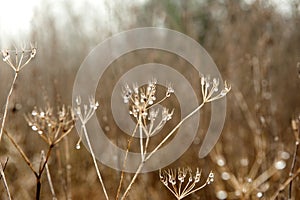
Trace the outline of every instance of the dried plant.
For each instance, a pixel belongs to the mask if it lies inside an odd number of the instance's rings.
[[[35,108],[32,112],[25,116],[26,121],[33,131],[37,133],[47,144],[48,148],[46,155],[46,157],[42,152],[40,164],[38,170],[35,169],[32,163],[28,157],[22,149],[16,142],[11,134],[9,134],[5,129],[4,132],[12,143],[16,148],[20,154],[35,176],[36,178],[36,199],[40,199],[41,187],[41,179],[42,175],[46,168],[53,148],[64,138],[70,133],[74,126],[74,115],[72,109],[63,105],[58,109],[56,113],[53,112],[53,108],[47,105],[46,109],[39,109]]]
[[[297,154],[300,142],[300,124],[299,126],[300,115],[296,118],[292,119],[291,124],[292,130],[294,134],[295,139],[295,143],[294,148],[293,157],[290,171],[289,175],[291,178],[294,174],[296,163]],[[289,185],[289,189],[288,198],[291,199],[292,197],[292,185],[293,181],[292,179]]]
[[[149,151],[148,148],[149,141],[151,136],[158,131],[165,125],[167,121],[171,120],[174,110],[170,110],[164,107],[161,112],[161,120],[155,128],[154,126],[154,122],[159,112],[158,108],[156,111],[153,107],[158,104],[167,99],[174,91],[170,84],[168,86],[165,95],[162,99],[157,101],[156,94],[156,87],[157,81],[154,79],[148,83],[147,88],[139,88],[135,83],[132,88],[132,89],[126,84],[123,90],[123,95],[124,103],[128,104],[129,102],[130,107],[129,114],[133,116],[136,120],[136,126],[138,129],[140,137],[140,144],[141,160],[139,165],[135,173],[121,198],[122,200],[125,199],[132,186],[147,160],[149,160],[153,155],[174,133],[186,120],[192,116],[202,108],[205,104],[219,99],[224,97],[230,90],[232,88],[225,83],[224,88],[220,90],[219,85],[219,80],[215,78],[211,80],[209,76],[206,77],[202,76],[201,79],[201,89],[203,100],[201,104],[179,122],[153,150]],[[136,128],[133,132],[133,136],[136,130]],[[145,140],[143,136],[147,136]]]
[[[17,78],[19,73],[35,56],[37,51],[36,47],[34,47],[31,43],[31,48],[27,50],[25,46],[21,48],[21,50],[16,49],[14,50],[3,50],[1,51],[3,59],[4,62],[13,69],[14,73],[14,77],[8,94],[6,100],[4,112],[1,125],[0,134],[0,143],[2,138],[3,130],[5,125],[10,98],[12,94]]]
[[[77,97],[76,100],[76,106],[74,109],[75,112],[81,124],[81,129],[79,142],[78,140],[76,147],[78,150],[80,147],[80,143],[82,139],[82,134],[83,134],[88,146],[90,152],[92,156],[93,161],[97,174],[98,177],[104,193],[105,195],[106,200],[109,200],[105,185],[104,184],[96,159],[87,131],[86,126],[87,123],[94,114],[99,105],[98,102],[96,102],[94,98],[91,97],[89,100],[89,105],[83,105],[83,109],[82,110],[81,103],[81,97]]]
[[[5,165],[4,163],[4,167],[0,161],[0,175],[1,175],[0,177],[2,178],[5,189],[9,200],[13,199],[11,197],[10,191],[6,180],[6,178],[4,172],[5,167],[7,163],[8,159],[7,158]]]
[[[38,133],[38,134],[49,146],[53,146],[58,143],[66,136],[70,133],[74,126],[74,121],[75,117],[72,109],[64,105],[58,109],[57,113],[53,113],[53,109],[49,105],[44,109],[39,109],[35,108],[30,114],[25,115],[25,118],[28,124],[34,132]]]
[[[208,176],[208,177],[205,182],[201,185],[196,185],[200,183],[201,177],[201,172],[198,167],[194,176],[191,169],[192,168],[178,168],[177,170],[170,169],[162,170],[164,171],[159,170],[159,174],[160,180],[172,193],[178,200],[182,199],[193,193],[198,191],[202,189],[206,186],[210,184],[214,181],[214,175],[211,171]]]
[[[53,185],[53,184],[50,172],[48,165],[48,163],[46,163],[45,168],[47,176],[47,178],[49,185],[52,196],[52,200],[57,200],[55,192]],[[41,152],[41,158],[42,162],[45,162],[46,160],[45,154],[43,150]]]
[[[245,157],[241,158],[239,162],[235,163],[235,167],[240,170],[236,171],[231,168],[228,164],[229,161],[226,160],[222,148],[220,144],[218,144],[214,151],[210,153],[211,158],[216,165],[218,172],[220,178],[215,185],[217,199],[258,199],[262,198],[269,189],[271,185],[270,178],[286,168],[286,161],[289,157],[289,153],[285,152],[278,152],[278,156],[275,158],[273,163],[268,168],[264,170],[263,160],[265,159],[265,155],[258,155],[255,161],[251,164],[249,158]],[[227,185],[234,189],[232,191],[227,191],[224,185]],[[248,171],[244,171],[244,169],[248,169]]]
[[[216,189],[215,193],[218,199],[259,199],[266,196],[271,197],[266,194],[272,185],[271,186],[270,178],[282,171],[286,168],[286,161],[291,155],[287,152],[278,150],[277,155],[270,165],[265,162],[267,153],[267,141],[260,126],[256,123],[255,119],[252,115],[242,93],[238,89],[234,88],[233,92],[237,102],[246,119],[248,125],[252,132],[251,138],[253,139],[255,155],[254,161],[251,162],[251,155],[245,155],[240,158],[239,162],[232,163],[231,157],[227,156],[221,143],[219,143],[211,153],[210,156],[212,160],[216,165],[220,179],[216,179],[215,189]],[[234,190],[227,190],[228,186]],[[228,166],[230,162],[232,166]]]

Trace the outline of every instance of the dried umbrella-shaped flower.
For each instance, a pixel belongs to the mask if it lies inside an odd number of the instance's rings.
[[[49,145],[54,145],[60,142],[63,138],[69,134],[74,126],[75,117],[71,108],[63,105],[62,107],[58,108],[58,112],[54,113],[52,108],[48,106],[44,109],[39,109],[35,108],[30,114],[25,115],[25,118],[28,124],[32,129],[33,131],[37,132],[40,137]]]
[[[9,65],[16,73],[18,72],[26,66],[36,55],[37,50],[36,47],[31,44],[31,48],[29,49],[24,48],[26,47],[22,47],[21,50],[16,49],[14,50],[4,50],[0,51],[2,52],[3,61]]]
[[[214,181],[214,173],[210,172],[208,177],[206,180],[206,182],[201,185],[196,185],[200,183],[201,176],[201,172],[197,167],[195,175],[192,174],[192,170],[189,168],[178,168],[177,170],[169,169],[161,171],[160,169],[159,173],[160,181],[167,187],[178,200],[182,199],[195,192],[199,190],[200,190]]]
[[[154,103],[156,99],[155,95],[156,89],[156,79],[149,82],[146,89],[141,89],[139,90],[135,83],[133,87],[133,91],[127,84],[123,90],[123,98],[125,103],[130,103],[131,107],[129,113],[135,117],[137,122],[136,129],[138,126],[140,135],[140,139],[141,161],[138,168],[135,173],[130,183],[124,193],[121,199],[125,199],[125,198],[132,186],[138,175],[142,169],[145,162],[150,159],[175,132],[184,122],[196,113],[207,103],[223,98],[232,89],[225,81],[224,89],[220,90],[219,87],[219,80],[217,79],[210,80],[209,76],[205,77],[201,76],[201,90],[203,98],[202,103],[180,121],[153,150],[147,153],[147,148],[149,141],[150,136],[156,131],[160,129],[166,122],[171,119],[173,114],[173,109],[170,113],[168,109],[164,108],[162,114],[162,120],[156,128],[153,128],[153,122],[158,113],[158,110],[153,110],[155,105],[159,104],[167,98],[174,92],[173,88],[169,84],[165,97],[161,100]],[[143,135],[144,133],[146,136],[146,141],[144,146]],[[147,120],[151,121],[147,126]],[[132,136],[133,136],[136,130],[134,130]],[[126,159],[123,164],[125,166]],[[122,177],[119,186],[121,185]]]
[[[74,109],[75,113],[79,120],[81,125],[80,137],[78,143],[77,141],[76,149],[80,149],[80,145],[82,138],[82,134],[83,134],[87,143],[88,148],[91,154],[96,171],[99,180],[103,190],[106,200],[109,200],[109,198],[103,181],[102,178],[96,159],[88,134],[86,126],[87,123],[91,118],[93,116],[99,105],[99,103],[95,101],[95,98],[91,97],[89,99],[89,105],[84,104],[82,110],[81,103],[81,98],[78,96],[76,99],[76,107],[74,107]]]
[[[3,50],[1,51],[3,59],[3,61],[13,69],[15,73],[14,74],[14,78],[11,84],[11,86],[6,100],[4,112],[1,125],[0,134],[0,142],[2,137],[2,136],[7,114],[10,97],[13,91],[16,80],[21,69],[23,69],[36,55],[37,49],[32,44],[30,49],[25,49],[25,47],[22,47],[21,50],[16,49],[14,50]]]
[[[123,89],[123,95],[124,103],[129,104],[130,106],[129,114],[133,116],[136,120],[137,125],[139,129],[140,139],[141,156],[143,161],[145,161],[145,156],[147,152],[147,148],[149,143],[150,137],[156,133],[163,128],[167,121],[171,120],[174,110],[170,111],[164,107],[161,112],[161,121],[154,127],[154,123],[159,113],[159,109],[155,109],[154,107],[165,100],[170,97],[173,92],[174,94],[174,90],[171,85],[172,84],[168,84],[168,85],[165,95],[161,100],[157,101],[156,96],[156,86],[158,80],[154,79],[148,82],[146,88],[139,88],[137,84],[133,84],[132,90],[127,84]],[[146,142],[143,141],[144,135],[146,136]]]
[[[42,183],[41,181],[42,175],[46,168],[53,148],[58,143],[70,133],[74,126],[74,116],[71,108],[69,107],[63,106],[59,108],[55,114],[50,106],[48,106],[44,109],[38,109],[36,108],[30,113],[24,116],[26,120],[33,131],[38,133],[38,134],[48,145],[48,149],[46,155],[42,154],[41,162],[37,171],[28,157],[22,149],[16,142],[12,136],[8,132],[4,130],[4,132],[20,154],[35,176],[36,178],[36,199],[40,199],[41,187]]]

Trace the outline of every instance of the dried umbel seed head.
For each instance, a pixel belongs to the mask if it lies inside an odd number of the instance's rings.
[[[2,55],[2,60],[6,63],[16,72],[18,72],[24,67],[35,57],[37,52],[37,48],[31,44],[29,49],[26,49],[26,47],[22,47],[21,49],[8,50],[10,49],[3,50],[1,51]]]
[[[191,169],[191,168],[178,168],[177,170],[175,169],[168,169],[161,171],[160,169],[159,174],[160,180],[172,193],[177,199],[182,199],[191,194],[203,188],[207,185],[213,182],[214,176],[214,175],[211,171],[210,173],[206,181],[206,182],[201,185],[196,185],[200,182],[201,176],[201,169],[200,171],[198,167],[194,175]]]
[[[168,98],[174,93],[174,89],[172,88],[171,84],[168,84],[165,95],[161,100],[157,100],[156,95],[156,86],[157,82],[156,79],[151,79],[145,87],[140,87],[134,83],[131,89],[127,84],[123,87],[122,97],[123,96],[124,103],[129,104],[129,114],[133,116],[136,120],[137,124],[143,127],[143,131],[146,136],[149,137],[153,135],[163,128],[167,121],[171,120],[174,113],[174,109],[170,111],[168,108],[163,107],[161,111],[161,119],[158,123],[154,124],[154,122],[157,118],[161,109],[154,107],[156,106]]]
[[[54,145],[56,144],[71,131],[74,126],[74,115],[72,109],[63,105],[56,110],[58,111],[54,113],[52,107],[48,106],[44,109],[39,109],[35,107],[32,112],[26,115],[25,116],[26,121],[33,131],[37,132],[41,137],[44,141],[50,145]]]
[[[81,105],[81,98],[82,97],[78,96],[75,101],[76,101],[76,106],[73,108],[78,120],[80,120],[82,127],[87,123],[94,114],[98,107],[99,107],[99,103],[96,101],[94,97],[90,97],[89,99],[89,103],[90,104],[86,105],[87,104]],[[82,138],[82,133],[80,133],[80,137],[76,145],[76,149],[80,149],[80,145]]]
[[[158,113],[153,111],[155,110],[149,109],[156,105],[155,102],[157,100],[156,95],[156,87],[157,81],[158,80],[154,79],[150,81],[149,81],[146,87],[141,88],[135,83],[131,89],[128,84],[125,84],[122,90],[122,95],[124,102],[125,103],[130,105],[130,107],[129,114],[135,117],[136,118],[141,118],[146,119],[154,121],[154,117],[156,117]],[[171,84],[168,84],[165,96],[162,100],[156,102],[157,104],[161,102],[167,98],[171,96],[172,93],[174,93],[174,89],[172,88]],[[164,108],[162,115],[163,119],[166,121],[170,120],[172,116],[173,112],[173,111],[169,112],[168,109]]]
[[[219,79],[214,78],[211,80],[210,76],[201,76],[200,81],[202,93],[204,103],[205,102],[211,102],[224,97],[231,89],[231,86],[226,83],[226,80],[224,83],[224,88],[220,90],[219,85]]]

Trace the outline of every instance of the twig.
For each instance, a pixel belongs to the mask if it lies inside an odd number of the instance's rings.
[[[0,173],[3,180],[3,184],[4,184],[6,192],[8,196],[9,200],[11,200],[11,196],[7,182],[5,176],[4,171],[4,169],[1,162],[0,164]]]
[[[12,136],[5,130],[4,131],[3,129],[4,135],[5,133],[11,142],[15,147],[18,151],[26,163],[29,167],[36,177],[38,177],[38,173],[34,170],[33,166],[29,159],[21,148],[14,140]]]
[[[271,200],[275,200],[281,191],[282,192],[290,183],[290,182],[294,180],[300,173],[300,168],[298,168],[296,172],[291,176],[282,184],[281,185],[278,189],[270,199]]]
[[[131,145],[133,137],[136,132],[138,125],[136,125],[134,130],[129,140],[128,141],[127,147],[124,159],[122,168],[123,168],[122,172],[121,173],[119,184],[117,192],[116,199],[117,200],[119,199],[119,197],[121,190],[122,185],[124,177],[124,168],[125,170],[128,155]]]
[[[38,174],[38,176],[36,178],[36,183],[37,181],[36,188],[36,200],[39,200],[40,199],[41,187],[41,177],[47,164],[50,157],[51,152],[54,146],[53,144],[50,144],[47,152],[45,160],[42,162],[41,162],[42,164],[40,165],[39,172],[34,172]]]
[[[3,168],[3,172],[4,172],[8,162],[9,158],[8,156],[4,164]],[[0,176],[0,181],[2,178],[2,176]]]
[[[93,161],[97,174],[98,177],[102,187],[103,191],[105,195],[106,200],[109,200],[107,192],[103,181],[101,175],[99,168],[97,164],[96,158],[95,157],[94,152],[91,145],[88,134],[87,133],[86,127],[84,123],[82,126],[82,127],[84,134],[85,137],[88,145],[88,147],[92,156]]]
[[[16,80],[18,76],[18,72],[16,70],[14,77],[14,78],[11,85],[6,101],[5,106],[5,108],[2,121],[0,133],[0,143],[1,141],[3,132],[7,116],[8,109],[10,98],[12,94]]]
[[[290,171],[289,176],[291,177],[293,175],[295,166],[296,164],[297,153],[300,141],[299,135],[300,135],[299,121],[297,120],[293,120],[292,123],[292,127],[295,137],[295,141],[293,157]],[[292,184],[293,182],[292,179],[289,185],[289,187],[288,198],[291,199],[292,193]]]
[[[47,176],[47,179],[49,184],[50,190],[52,194],[52,199],[55,200],[57,199],[56,196],[52,181],[49,168],[47,163],[46,162],[45,168]],[[45,155],[43,149],[41,152],[42,161],[45,162],[46,160]]]

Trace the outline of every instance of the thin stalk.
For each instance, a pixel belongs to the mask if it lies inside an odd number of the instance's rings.
[[[142,125],[140,121],[139,126],[140,140],[140,147],[141,155],[141,159],[143,162],[145,158],[143,144],[143,134]]]
[[[5,176],[2,164],[0,162],[0,172],[3,182],[6,192],[8,196],[8,199],[11,200],[12,199],[11,196],[7,182]]]
[[[14,79],[13,80],[8,94],[7,97],[5,105],[5,108],[2,121],[0,133],[0,143],[1,141],[3,132],[7,116],[8,109],[10,98],[12,94],[15,84],[16,80],[18,76],[18,71],[15,71]]]
[[[119,199],[119,197],[121,190],[122,185],[124,177],[124,170],[126,166],[126,163],[128,155],[131,145],[131,144],[133,137],[136,132],[138,125],[136,125],[134,130],[129,140],[128,141],[127,147],[123,163],[123,171],[122,169],[120,180],[117,192],[116,199],[117,200]]]
[[[298,168],[296,172],[291,176],[282,184],[281,185],[278,189],[273,195],[270,199],[270,200],[274,200],[278,197],[279,193],[283,191],[290,183],[292,181],[300,174],[300,168]]]
[[[186,120],[192,116],[197,112],[204,106],[205,102],[204,100],[197,108],[181,120],[172,130],[160,143],[154,150],[150,153],[149,154],[145,159],[145,161],[146,161],[151,158],[152,155],[167,141],[173,134]]]
[[[300,136],[300,127],[298,123],[298,127],[294,127],[292,124],[292,127],[294,132],[295,138],[296,141],[295,141],[293,157],[292,163],[289,175],[291,177],[293,175],[295,166],[296,164],[297,153],[300,141],[299,134]],[[289,187],[288,198],[291,199],[292,193],[292,185],[293,181],[292,179],[289,185]]]
[[[52,180],[51,176],[50,171],[47,163],[45,167],[45,168],[47,176],[47,178],[49,185],[52,196],[52,199],[55,200],[57,199],[56,196],[52,181]],[[45,155],[43,150],[41,153],[43,163],[44,162],[46,161]]]
[[[296,141],[295,143],[293,157],[292,163],[289,175],[291,177],[293,176],[294,170],[296,163],[297,152],[298,150],[299,145],[299,141]],[[293,181],[291,180],[289,184],[288,199],[291,199],[292,193],[292,185]]]
[[[14,140],[12,136],[5,130],[3,132],[5,133],[11,142],[15,147],[18,151],[26,163],[37,178],[38,175],[34,169],[32,164],[29,159],[24,152],[20,147]]]
[[[45,168],[47,164],[50,157],[51,152],[54,146],[55,145],[51,144],[50,145],[47,152],[45,160],[43,162],[43,158],[42,160],[42,164],[39,169],[38,175],[36,177],[36,200],[39,200],[40,199],[41,189],[42,184],[41,183],[41,178]]]
[[[97,174],[98,177],[102,187],[103,191],[105,195],[106,200],[109,200],[107,192],[103,181],[101,175],[100,170],[99,170],[95,156],[88,136],[85,124],[83,124],[82,127],[84,133],[89,149],[92,156],[93,161]]]
[[[124,200],[128,194],[128,193],[130,190],[138,175],[141,171],[145,163],[146,162],[141,162],[136,172],[135,173],[135,174],[132,179],[126,190],[121,198],[121,200]]]

